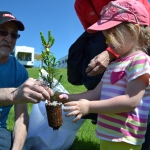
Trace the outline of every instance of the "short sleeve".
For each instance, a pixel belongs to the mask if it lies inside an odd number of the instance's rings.
[[[126,71],[127,75],[127,81],[130,82],[130,81],[135,79],[143,75],[148,73],[150,76],[150,57],[147,55],[143,53],[144,54],[139,55],[135,55],[135,58],[134,56],[131,62],[127,72]]]

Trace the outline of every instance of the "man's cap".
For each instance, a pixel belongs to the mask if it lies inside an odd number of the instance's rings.
[[[6,22],[10,22],[10,21],[15,23],[18,28],[18,30],[23,31],[25,29],[23,23],[15,18],[10,12],[6,11],[0,11],[0,25],[6,23]]]
[[[149,26],[149,14],[144,5],[140,2],[136,0],[115,0],[117,1],[112,1],[102,9],[101,14],[101,19],[97,22],[88,28],[87,30],[90,34],[91,31],[91,33],[108,29],[116,26],[122,23],[123,22],[128,22],[135,23],[140,25]]]

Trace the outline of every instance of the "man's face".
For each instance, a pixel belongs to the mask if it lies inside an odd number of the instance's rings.
[[[9,55],[13,50],[15,46],[17,38],[15,38],[15,37],[18,32],[18,30],[16,24],[12,22],[8,22],[6,23],[5,23],[1,25],[0,26],[0,58],[6,57],[10,56]]]

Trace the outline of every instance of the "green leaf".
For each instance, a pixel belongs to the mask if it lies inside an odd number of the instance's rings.
[[[50,52],[49,49],[54,43],[55,39],[54,38],[51,34],[51,32],[49,29],[48,34],[48,43],[46,40],[42,32],[40,32],[41,42],[42,40],[42,45],[44,46],[44,50],[42,52],[41,57],[43,58],[41,58],[44,64],[42,67],[42,69],[44,69],[48,74],[47,76],[43,76],[41,70],[39,72],[43,80],[43,81],[47,82],[50,86],[52,88],[53,81],[55,81],[52,79],[57,78],[55,77],[59,75],[59,70],[57,69],[59,62],[60,61],[56,61],[56,59],[55,55]],[[58,80],[58,84],[59,83],[62,77],[62,76],[61,74]]]
[[[44,45],[44,48],[47,44],[46,40],[42,32],[40,32],[41,39],[43,47]]]

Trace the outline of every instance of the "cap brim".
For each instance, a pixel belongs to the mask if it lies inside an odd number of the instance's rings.
[[[122,21],[115,21],[105,20],[101,20],[97,22],[88,28],[87,27],[87,32],[92,33],[105,30],[109,29],[118,25],[122,23]]]
[[[17,25],[18,29],[18,30],[23,31],[25,28],[22,22],[17,20],[12,19],[7,21],[8,22],[13,22]]]

